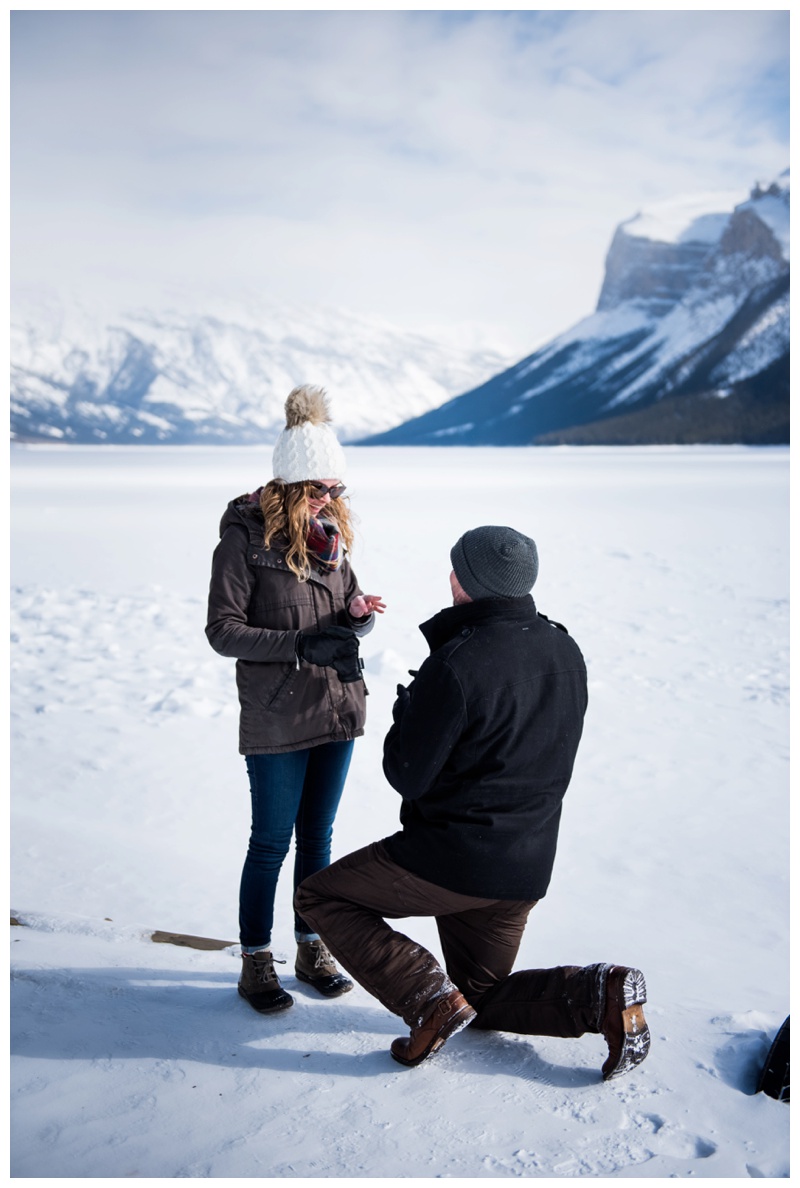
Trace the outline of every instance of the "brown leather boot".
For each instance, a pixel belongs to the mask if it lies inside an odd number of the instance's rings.
[[[260,950],[253,954],[242,953],[243,965],[238,987],[238,994],[247,1000],[254,1009],[261,1013],[271,1013],[289,1008],[293,1005],[294,1000],[282,987],[274,968],[274,958],[270,950]]]
[[[609,1054],[602,1067],[602,1075],[604,1081],[625,1073],[643,1061],[649,1052],[650,1035],[642,1007],[646,1000],[646,988],[644,976],[639,970],[620,966],[610,966],[606,975],[605,1003],[601,1020],[601,1030],[608,1044]]]
[[[337,997],[353,989],[353,982],[340,972],[330,952],[320,939],[298,942],[297,956],[295,970],[297,979],[310,985],[326,997]]]
[[[440,1049],[449,1037],[467,1026],[477,1014],[460,992],[454,991],[448,995],[437,1000],[431,1012],[419,1026],[412,1029],[410,1036],[395,1039],[391,1045],[391,1054],[396,1061],[408,1066],[415,1066]]]

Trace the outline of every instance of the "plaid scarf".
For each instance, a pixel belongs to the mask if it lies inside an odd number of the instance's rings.
[[[338,568],[341,562],[340,534],[334,524],[324,519],[311,517],[310,521],[307,542],[308,548],[322,569],[334,571]]]

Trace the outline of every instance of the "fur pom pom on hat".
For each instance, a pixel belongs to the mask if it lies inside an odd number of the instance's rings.
[[[316,481],[327,479],[343,479],[346,468],[344,452],[330,424],[330,413],[324,389],[304,384],[292,390],[285,403],[286,425],[273,449],[273,477],[287,482]]]

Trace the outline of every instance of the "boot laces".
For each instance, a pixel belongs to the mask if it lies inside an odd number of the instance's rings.
[[[278,983],[278,979],[277,974],[274,968],[274,964],[286,964],[286,960],[277,959],[270,954],[269,956],[260,960],[255,960],[254,965],[258,982],[265,984],[272,982]]]
[[[334,965],[333,957],[321,941],[314,941],[310,943],[315,956],[314,969],[320,969]]]

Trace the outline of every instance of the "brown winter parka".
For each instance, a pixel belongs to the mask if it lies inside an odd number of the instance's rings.
[[[236,658],[236,676],[240,705],[239,751],[243,754],[270,754],[304,749],[327,742],[348,740],[363,735],[366,714],[364,681],[342,683],[334,669],[298,661],[294,645],[299,632],[315,632],[334,625],[352,627],[360,636],[372,630],[374,614],[355,620],[346,608],[361,591],[346,557],[335,572],[314,570],[307,581],[301,582],[285,563],[286,541],[276,539],[268,550],[264,544],[264,521],[256,495],[243,495],[230,502],[220,523],[220,541],[213,554],[206,632],[210,644],[220,655]]]

